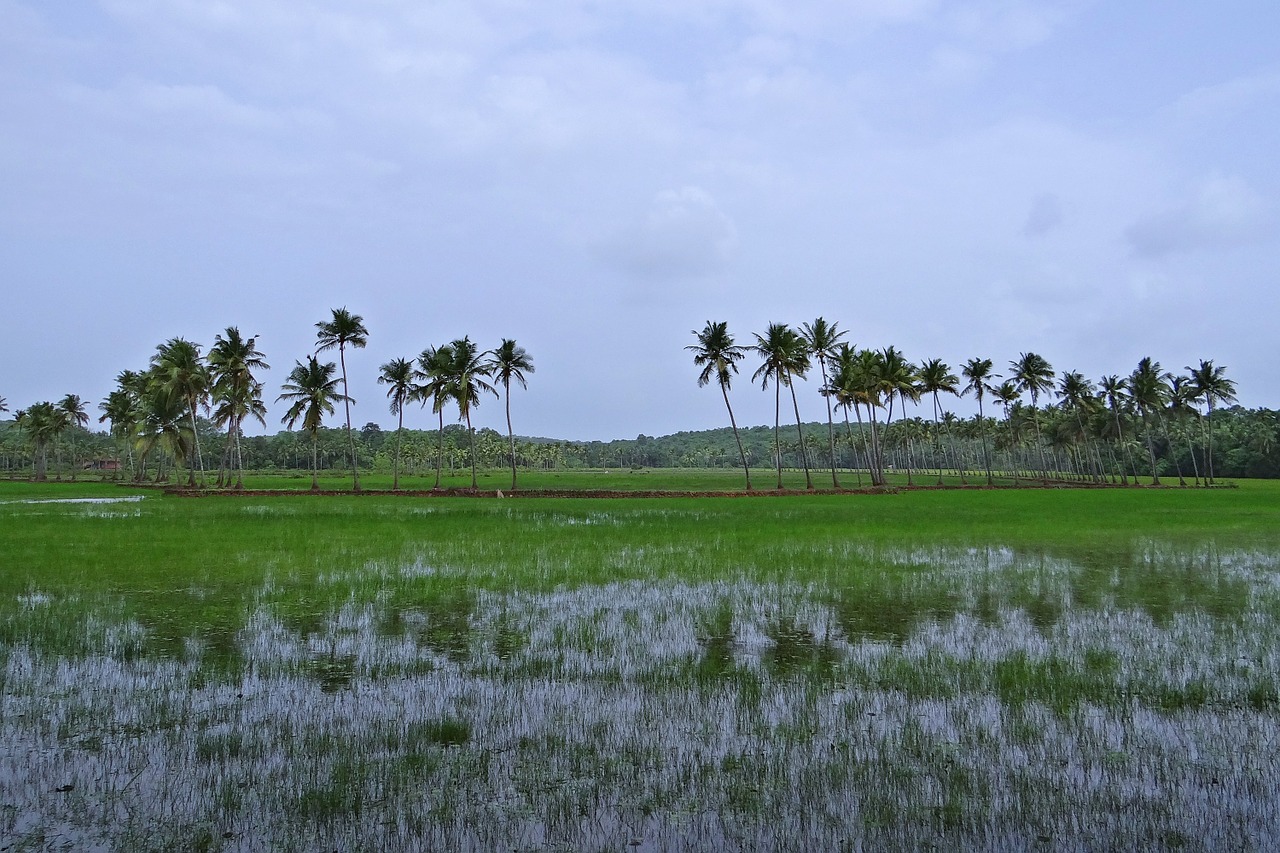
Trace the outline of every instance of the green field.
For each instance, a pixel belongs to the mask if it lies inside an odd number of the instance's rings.
[[[840,849],[1160,847],[1269,849],[1280,836],[1280,483],[1245,481],[1226,489],[1010,489],[740,498],[555,498],[312,496],[182,498],[101,483],[0,484],[0,743],[0,848],[229,849]],[[740,485],[731,472],[522,473],[523,489],[711,490]],[[265,477],[248,488],[310,482]],[[139,496],[128,502],[65,502]]]

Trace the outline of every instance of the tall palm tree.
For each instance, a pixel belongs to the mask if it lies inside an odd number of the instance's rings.
[[[941,414],[942,409],[939,398],[940,393],[945,392],[958,397],[960,393],[959,388],[959,377],[952,373],[948,364],[940,359],[932,359],[924,362],[919,369],[919,385],[922,392],[932,396],[935,426],[940,432],[942,423]],[[943,485],[942,467],[940,464],[937,485]]]
[[[767,390],[769,381],[773,380],[775,387],[775,452],[777,464],[777,489],[783,488],[781,471],[780,416],[780,388],[785,385],[791,390],[796,417],[800,452],[806,478],[806,487],[811,490],[813,486],[805,451],[804,439],[792,379],[795,375],[803,377],[809,366],[807,349],[802,338],[785,324],[771,322],[764,335],[755,334],[757,343],[751,348],[764,360],[752,377],[753,381],[760,379],[762,390]]]
[[[1128,469],[1134,466],[1124,437],[1121,414],[1129,402],[1129,384],[1127,378],[1111,375],[1103,375],[1099,385],[1102,398],[1112,415],[1117,441],[1124,457],[1120,462],[1122,485],[1128,485]],[[1134,467],[1134,480],[1137,486],[1137,473]]]
[[[418,367],[415,371],[415,378],[422,381],[414,388],[413,396],[425,406],[430,401],[433,413],[437,413],[439,420],[437,443],[435,490],[440,489],[443,459],[444,422],[443,417],[444,409],[450,397],[449,386],[449,376],[453,359],[453,353],[450,344],[437,347],[429,347],[422,351],[417,361]]]
[[[145,390],[139,398],[139,418],[137,436],[140,472],[145,472],[147,458],[157,448],[162,451],[157,466],[155,481],[160,482],[167,477],[164,467],[166,454],[173,459],[175,466],[182,460],[190,460],[195,446],[195,432],[194,421],[189,419],[189,405],[181,396],[172,392],[152,376],[153,371],[148,371],[149,378]]]
[[[84,428],[89,423],[89,415],[85,409],[83,400],[77,395],[73,394],[68,394],[57,403],[57,407],[62,411],[66,418],[66,428],[70,429],[74,427]],[[71,441],[71,480],[75,481],[77,477],[77,471],[79,460],[75,450],[75,443]]]
[[[1154,449],[1152,421],[1164,407],[1169,399],[1170,391],[1166,375],[1161,369],[1161,365],[1149,357],[1143,357],[1129,378],[1129,387],[1131,398],[1141,417],[1146,438],[1153,485],[1160,485]]]
[[[452,357],[450,362],[447,381],[449,394],[458,407],[460,421],[465,421],[470,443],[472,490],[478,489],[474,432],[471,420],[471,410],[479,404],[481,391],[496,394],[495,388],[484,380],[489,376],[482,354],[469,337],[453,340],[449,345]]]
[[[158,346],[151,360],[150,377],[157,393],[169,395],[185,401],[191,429],[193,458],[188,461],[188,484],[191,488],[197,485],[195,472],[198,466],[203,481],[204,472],[196,420],[198,408],[206,403],[210,388],[210,374],[202,358],[199,345],[182,338],[173,338]]]
[[[1230,404],[1236,401],[1236,383],[1225,376],[1225,367],[1214,365],[1213,360],[1201,360],[1197,368],[1187,367],[1192,385],[1198,398],[1206,402],[1208,413],[1206,422],[1207,440],[1207,451],[1206,478],[1209,485],[1214,485],[1212,416],[1216,403]]]
[[[334,377],[336,366],[332,361],[321,365],[314,355],[309,357],[307,365],[297,361],[276,401],[290,401],[290,406],[281,421],[291,430],[300,419],[303,429],[311,434],[312,444],[312,491],[318,491],[318,432],[325,416],[335,413],[335,402],[345,401],[346,395],[338,390],[339,379]]]
[[[1173,444],[1171,425],[1176,426],[1190,419],[1201,417],[1195,404],[1199,397],[1191,378],[1182,376],[1171,376],[1169,404],[1166,410],[1165,426],[1164,430],[1171,457],[1174,461],[1181,486],[1186,486]],[[1191,459],[1195,486],[1200,487],[1199,466],[1189,432],[1186,433],[1187,447]]]
[[[397,358],[380,366],[380,371],[377,382],[388,385],[387,397],[390,401],[390,412],[398,417],[398,421],[393,468],[393,490],[399,490],[399,469],[402,433],[403,433],[403,409],[406,402],[411,398],[413,391],[414,368],[411,359]]]
[[[829,390],[827,362],[835,358],[840,341],[848,332],[838,329],[838,323],[829,323],[819,316],[814,322],[803,324],[800,334],[808,349],[808,354],[818,360],[822,379],[822,386],[820,390],[826,402],[828,418],[829,448],[833,488],[840,488],[837,474],[831,396]]]
[[[233,326],[216,336],[207,358],[212,380],[212,398],[215,405],[214,420],[216,424],[228,426],[228,454],[234,446],[237,472],[237,489],[243,489],[243,456],[241,452],[242,425],[245,418],[252,416],[265,426],[265,408],[261,397],[262,387],[253,371],[270,369],[263,355],[256,347],[256,335],[245,339],[237,327]],[[219,483],[222,484],[222,470],[219,471]]]
[[[865,398],[866,381],[859,369],[858,352],[856,348],[846,343],[841,343],[837,348],[832,363],[832,374],[828,382],[827,395],[836,397],[836,406],[843,409],[847,441],[854,452],[855,460],[854,468],[859,488],[862,486],[861,469],[856,459],[857,455],[849,421],[848,412],[852,408],[858,421],[859,432],[863,440],[864,455],[868,462],[868,470],[874,479],[874,473],[871,468],[871,455],[866,432],[863,427],[860,405]]]
[[[1053,388],[1054,372],[1049,362],[1035,352],[1020,353],[1019,359],[1010,362],[1013,380],[1020,393],[1024,392],[1030,395],[1033,421],[1041,464],[1042,479],[1047,483],[1048,473],[1040,427],[1038,404],[1039,395]]]
[[[993,363],[991,359],[982,359],[974,357],[968,360],[962,368],[962,374],[967,381],[962,393],[973,392],[977,400],[979,408],[979,422],[983,453],[988,485],[993,485],[993,473],[990,459],[983,402],[985,394],[992,391],[991,381],[1001,377],[993,372]]]
[[[1077,427],[1075,435],[1085,444],[1086,452],[1090,449],[1089,434],[1085,427],[1085,419],[1093,414],[1099,404],[1092,381],[1076,370],[1062,373],[1056,392],[1062,403],[1064,410],[1072,413]],[[1095,473],[1092,478],[1097,479]],[[1089,467],[1093,467],[1091,461]]]
[[[341,397],[345,407],[347,437],[353,476],[353,491],[360,492],[358,461],[351,425],[350,404],[355,401],[350,397],[345,364],[345,348],[362,349],[367,345],[368,331],[359,315],[352,314],[344,307],[339,309],[331,309],[331,320],[316,323],[317,333],[317,345],[316,354],[337,347],[339,351],[342,375],[342,392]]]
[[[129,468],[133,469],[132,450],[132,438],[136,430],[137,419],[136,414],[136,404],[129,393],[121,387],[112,391],[108,395],[98,406],[102,414],[98,419],[98,423],[111,422],[109,433],[117,442],[117,460],[120,460],[119,443],[126,444]]]
[[[732,375],[738,373],[737,362],[746,356],[744,348],[736,345],[732,336],[727,331],[727,322],[707,321],[702,331],[691,331],[697,340],[697,344],[687,346],[685,350],[693,352],[695,365],[703,368],[697,380],[698,387],[705,387],[714,376],[724,399],[744,470],[747,492],[752,490],[749,466],[728,396]]]
[[[502,384],[509,438],[512,479],[511,490],[515,490],[517,486],[516,457],[516,449],[510,411],[510,390],[512,378],[518,381],[521,387],[527,389],[526,375],[536,372],[532,360],[527,351],[513,340],[504,338],[499,346],[490,352],[485,365],[486,370]]]

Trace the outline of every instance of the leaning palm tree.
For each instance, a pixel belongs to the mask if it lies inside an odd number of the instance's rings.
[[[820,390],[826,402],[828,418],[829,449],[833,487],[838,489],[840,485],[837,477],[834,433],[831,398],[828,381],[827,362],[835,359],[838,345],[847,332],[838,328],[838,323],[829,323],[819,316],[813,323],[803,323],[800,335],[808,349],[808,354],[818,360],[822,379],[822,386]]]
[[[931,395],[933,404],[935,427],[940,433],[942,428],[941,408],[939,393],[944,392],[959,397],[959,377],[952,373],[948,364],[940,359],[932,359],[924,362],[918,372],[920,391]],[[939,465],[937,485],[943,485],[942,465]]]
[[[777,489],[783,489],[781,466],[782,450],[780,440],[780,388],[785,385],[791,389],[796,414],[799,439],[798,445],[806,478],[806,488],[813,488],[805,450],[802,428],[792,381],[793,376],[803,376],[809,366],[807,350],[802,338],[785,324],[771,322],[764,335],[755,334],[757,343],[751,349],[761,356],[763,361],[752,377],[752,381],[760,379],[762,390],[766,390],[771,380],[775,386],[775,454],[777,469]]]
[[[1031,401],[1032,417],[1040,459],[1042,480],[1047,483],[1048,471],[1041,434],[1038,407],[1039,396],[1053,387],[1054,372],[1051,365],[1041,356],[1035,353],[1021,353],[1019,359],[1010,362],[1013,380],[1020,393],[1024,392],[1029,394]]]
[[[204,474],[196,418],[198,408],[206,403],[211,385],[209,372],[201,356],[199,345],[182,338],[174,338],[158,346],[151,362],[150,376],[156,393],[165,394],[182,400],[186,403],[192,435],[192,458],[188,460],[188,487],[197,486],[195,469],[199,468],[202,481]]]
[[[1145,433],[1151,469],[1152,485],[1160,485],[1154,448],[1152,422],[1168,401],[1170,392],[1166,374],[1162,372],[1160,364],[1149,357],[1143,357],[1129,378],[1129,389],[1131,398],[1140,415]]]
[[[1001,377],[993,372],[993,363],[991,359],[970,358],[962,368],[962,374],[967,381],[962,393],[973,391],[979,405],[979,421],[984,463],[986,470],[988,487],[993,485],[993,475],[989,452],[983,403],[985,394],[992,391],[991,381]]]
[[[454,353],[448,344],[438,347],[430,347],[422,351],[417,361],[418,367],[415,371],[415,378],[422,381],[412,390],[413,398],[421,402],[424,406],[430,401],[433,413],[438,415],[439,421],[437,441],[435,489],[440,490],[442,473],[444,428],[443,412],[449,399],[449,377]]]
[[[486,370],[502,384],[509,438],[512,479],[511,490],[515,490],[517,486],[516,451],[510,411],[510,390],[512,378],[516,380],[522,388],[527,388],[526,373],[536,372],[533,363],[527,351],[513,340],[504,338],[499,346],[490,352],[485,365]]]
[[[253,371],[270,369],[263,355],[256,347],[256,335],[245,339],[237,327],[232,326],[216,336],[207,358],[212,380],[211,395],[215,406],[214,422],[220,426],[226,425],[228,432],[227,446],[219,473],[219,485],[224,483],[225,461],[234,449],[237,474],[237,488],[243,489],[243,460],[241,450],[242,423],[246,417],[253,417],[265,425],[265,408],[261,398],[262,386]]]
[[[390,412],[398,417],[393,468],[393,491],[399,490],[399,469],[402,433],[403,433],[403,409],[405,404],[411,397],[413,390],[414,368],[411,359],[397,358],[380,366],[380,372],[377,380],[379,384],[388,384],[387,396],[390,401]]]
[[[693,352],[695,365],[703,368],[697,380],[698,387],[705,387],[714,376],[724,399],[744,470],[747,492],[752,490],[749,466],[728,396],[732,375],[738,373],[737,362],[746,356],[744,348],[735,345],[733,337],[727,331],[727,322],[707,322],[703,330],[691,332],[697,340],[697,344],[686,346],[686,350]]]
[[[350,404],[355,401],[350,397],[345,364],[345,349],[348,345],[355,349],[362,349],[367,345],[368,332],[361,316],[353,314],[344,307],[340,309],[331,309],[331,320],[316,323],[317,333],[317,345],[316,354],[337,347],[339,351],[342,375],[342,396],[346,417],[346,429],[353,476],[353,491],[360,492],[358,461],[351,425]]]
[[[466,423],[470,446],[472,490],[478,489],[474,432],[471,420],[471,410],[479,404],[481,391],[496,394],[496,389],[484,380],[490,375],[482,359],[483,355],[469,337],[453,340],[449,346],[452,356],[449,366],[447,383],[449,395],[457,405],[460,419]]]
[[[307,364],[296,362],[277,400],[292,403],[281,421],[291,430],[300,419],[303,430],[310,432],[312,443],[312,491],[318,491],[318,432],[325,416],[335,413],[335,402],[346,401],[346,395],[338,390],[339,379],[334,377],[336,366],[332,361],[321,365],[313,355],[309,357]]]
[[[1209,485],[1214,485],[1212,414],[1216,403],[1230,404],[1236,401],[1236,386],[1234,381],[1225,377],[1225,367],[1214,365],[1213,360],[1201,360],[1197,368],[1188,367],[1191,383],[1198,399],[1205,401],[1208,413],[1206,423],[1207,443],[1206,480]]]

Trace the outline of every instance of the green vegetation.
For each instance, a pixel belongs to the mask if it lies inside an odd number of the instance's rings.
[[[1068,489],[945,491],[686,499],[309,496],[298,496],[189,499],[102,483],[0,484],[0,665],[4,702],[0,709],[0,837],[18,849],[37,848],[56,835],[71,846],[226,844],[283,849],[402,848],[427,837],[438,847],[513,848],[534,831],[551,847],[620,849],[638,837],[679,849],[769,847],[802,837],[814,847],[1031,846],[1044,836],[1067,846],[1160,846],[1173,836],[1241,847],[1274,843],[1280,758],[1251,748],[1278,733],[1280,633],[1280,488],[1252,480],[1228,490]],[[742,484],[740,469],[566,475],[672,486],[683,476]],[[72,503],[67,500],[135,498],[128,502]]]

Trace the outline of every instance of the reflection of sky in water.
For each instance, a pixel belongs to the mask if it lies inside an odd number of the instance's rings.
[[[0,729],[0,839],[19,846],[123,847],[137,841],[184,846],[204,837],[224,849],[524,849],[551,846],[615,849],[917,849],[924,846],[1149,848],[1177,846],[1268,849],[1280,843],[1280,731],[1275,688],[1280,656],[1273,555],[1182,550],[1150,542],[1128,556],[1190,594],[1098,565],[1001,549],[869,551],[862,558],[919,568],[849,588],[725,582],[694,585],[631,582],[546,593],[471,592],[400,607],[352,602],[303,633],[265,609],[255,609],[228,652],[192,635],[187,662],[130,657],[143,629],[127,623],[97,627],[111,656],[53,659],[21,645],[8,651]],[[51,606],[34,591],[19,603],[28,610]]]

